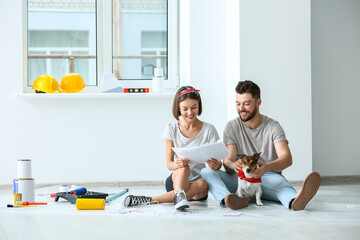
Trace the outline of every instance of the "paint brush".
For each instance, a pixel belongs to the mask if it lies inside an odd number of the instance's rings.
[[[38,205],[25,205],[27,206],[21,205],[15,205],[7,204],[7,207],[17,208],[22,207],[35,207]]]

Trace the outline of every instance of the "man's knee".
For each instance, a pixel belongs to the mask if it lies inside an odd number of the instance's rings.
[[[207,168],[203,168],[200,173],[203,179],[205,179],[215,174],[216,174],[214,170],[211,169],[206,167]]]
[[[281,190],[281,189],[289,187],[292,188],[291,182],[290,184],[286,179],[286,178],[279,174],[274,174],[272,175],[271,175],[267,178],[263,178],[263,184],[261,185],[264,185],[269,188],[274,190],[276,189]]]

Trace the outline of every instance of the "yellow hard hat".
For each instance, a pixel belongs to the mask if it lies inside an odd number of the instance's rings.
[[[63,93],[74,93],[82,91],[86,85],[85,84],[83,79],[79,74],[73,73],[69,73],[64,76],[61,81],[60,87]]]
[[[58,93],[61,92],[59,88],[59,84],[57,80],[54,78],[48,75],[42,75],[38,77],[37,77],[34,82],[32,88],[38,92],[54,93]]]

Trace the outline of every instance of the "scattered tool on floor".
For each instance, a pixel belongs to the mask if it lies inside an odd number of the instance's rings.
[[[104,210],[105,208],[105,199],[98,199],[92,198],[94,199],[88,198],[78,198],[76,201],[76,206],[77,210]]]
[[[87,190],[87,189],[83,187],[83,188],[76,189],[71,191],[71,194],[74,195],[82,195],[86,194]]]
[[[86,188],[80,188],[74,190],[70,192],[60,192],[52,194],[51,193],[51,197],[55,197],[55,202],[57,202],[60,197],[65,199],[71,203],[76,204],[76,208],[79,210],[87,210],[104,209],[105,207],[105,202],[108,203],[123,195],[129,191],[129,189],[127,188],[120,192],[112,196],[108,197],[110,195],[106,193],[105,193],[89,191],[88,192]]]
[[[87,193],[87,189],[83,187],[81,188],[76,189],[69,191],[61,191],[57,193],[53,193],[49,195],[52,197],[56,197],[58,193],[61,193],[75,195],[83,195]]]
[[[129,189],[127,188],[122,191],[112,196],[106,198],[106,203],[108,203],[113,200],[114,200],[119,197],[123,195],[129,191]]]
[[[37,207],[37,205],[17,205],[7,204],[7,207],[15,208],[24,207]]]
[[[47,203],[41,202],[35,202],[21,201],[17,201],[16,200],[15,205],[19,206],[34,205],[47,205]]]
[[[20,193],[13,193],[12,196],[13,194],[13,200],[15,206],[16,201],[22,201],[22,194]]]
[[[94,199],[92,198],[99,199],[105,199],[108,195],[107,193],[103,193],[90,191],[87,191],[85,194],[81,195],[72,195],[71,192],[59,192],[55,194],[55,202],[59,202],[58,201],[60,197],[63,198],[73,204],[75,204],[77,199],[80,198],[85,198],[90,199],[88,198]]]

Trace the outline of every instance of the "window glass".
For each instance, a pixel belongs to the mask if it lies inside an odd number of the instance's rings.
[[[167,0],[113,0],[113,71],[115,76],[119,79],[129,80],[144,79],[152,79],[153,75],[153,69],[156,67],[164,69],[165,80],[168,74],[167,69],[167,34]]]
[[[97,85],[96,74],[96,0],[28,0],[28,44],[28,80],[27,84],[30,88],[35,80],[39,75],[47,74],[55,78],[60,82],[62,77],[69,72],[79,73],[83,78],[86,85]]]

